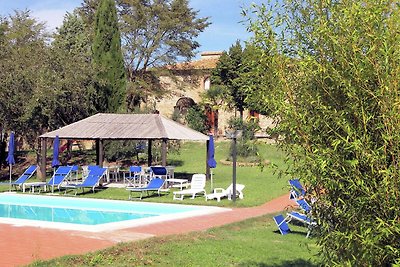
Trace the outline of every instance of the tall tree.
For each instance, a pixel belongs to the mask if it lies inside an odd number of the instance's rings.
[[[208,122],[207,124],[211,126],[215,136],[218,136],[218,118],[219,110],[225,107],[227,102],[229,102],[230,97],[229,93],[226,89],[226,87],[214,85],[210,89],[205,91],[202,95],[202,104],[204,104],[207,114],[208,118]]]
[[[51,48],[48,65],[49,72],[47,76],[53,79],[47,79],[48,83],[42,84],[43,88],[52,88],[53,95],[53,99],[49,104],[43,103],[37,104],[43,107],[49,106],[53,101],[57,101],[56,109],[47,108],[49,123],[48,127],[52,129],[57,128],[84,118],[95,112],[94,104],[95,94],[94,88],[95,80],[95,72],[91,63],[91,41],[85,24],[80,16],[76,13],[66,13],[63,23],[54,36]]]
[[[314,201],[312,214],[318,223],[316,232],[325,265],[357,266],[392,266],[400,264],[400,174],[399,170],[400,160],[400,89],[400,8],[397,1],[363,1],[290,0],[277,2],[275,6],[263,6],[253,11],[258,17],[249,24],[256,37],[256,43],[261,49],[259,60],[274,73],[265,77],[267,86],[259,88],[259,96],[270,104],[281,135],[281,145],[290,154],[292,174],[303,179]],[[263,77],[262,69],[254,68],[254,76]],[[273,86],[268,86],[273,81]]]
[[[141,101],[145,101],[150,96],[160,97],[167,92],[158,78],[161,71],[164,76],[169,74],[165,69],[161,70],[156,68],[158,67],[184,60],[190,60],[195,54],[195,50],[199,47],[199,43],[195,40],[202,31],[210,24],[207,17],[203,18],[198,18],[198,12],[189,7],[189,0],[117,0],[119,14],[119,18],[125,64],[126,65],[129,84],[127,90],[127,102],[130,107],[138,105]],[[96,3],[100,0],[84,0],[82,6],[79,10],[84,16],[86,21],[90,23],[93,19],[91,18],[95,12]]]
[[[0,123],[5,129],[14,131],[18,133],[25,133],[30,132],[30,125],[25,123],[27,109],[36,99],[32,97],[39,88],[40,81],[44,79],[41,72],[46,63],[46,57],[48,53],[48,48],[46,45],[47,36],[45,32],[44,24],[40,23],[30,16],[30,11],[16,11],[14,15],[4,19],[1,24],[0,43],[1,48],[0,57]]]
[[[35,148],[37,136],[49,130],[58,128],[88,116],[94,112],[92,100],[94,95],[94,72],[91,66],[91,46],[81,19],[73,14],[67,14],[63,24],[55,35],[52,43],[48,43],[48,35],[44,30],[45,26],[31,17],[29,11],[17,12],[0,23],[0,115],[0,123],[3,128],[17,132],[31,147]]]
[[[125,57],[130,70],[133,74],[138,71],[142,71],[152,67],[175,63],[179,58],[190,59],[195,55],[194,51],[199,47],[199,43],[194,39],[211,23],[207,22],[208,18],[197,18],[198,12],[190,8],[188,0],[118,0],[121,8],[122,29],[125,46]]]
[[[243,55],[243,64],[240,73],[240,79],[241,89],[245,97],[244,100],[246,108],[267,116],[274,113],[274,108],[268,100],[269,96],[265,94],[266,89],[272,92],[276,88],[273,69],[270,68],[271,62],[274,59],[268,55],[269,48],[265,47],[260,47],[249,42],[246,45]]]
[[[229,51],[223,53],[216,67],[213,71],[211,78],[211,83],[216,85],[225,87],[230,96],[229,100],[231,101],[226,104],[235,108],[239,111],[240,117],[243,120],[243,112],[245,108],[245,95],[242,88],[241,74],[243,66],[243,62],[244,52],[240,43],[240,41],[236,41],[236,43],[230,47]]]
[[[94,29],[95,33],[92,47],[93,55],[93,63],[98,72],[97,95],[96,108],[101,112],[107,111],[114,112],[125,109],[126,78],[123,58],[121,50],[121,39],[118,24],[117,14],[114,0],[100,0],[98,8],[96,12]]]

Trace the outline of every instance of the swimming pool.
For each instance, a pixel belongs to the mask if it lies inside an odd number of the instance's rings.
[[[69,230],[77,230],[94,232],[108,230],[113,230],[132,227],[170,220],[225,211],[229,209],[215,207],[152,203],[125,201],[92,199],[48,196],[38,195],[28,195],[4,193],[0,195],[0,223],[7,223],[24,226],[36,226]]]

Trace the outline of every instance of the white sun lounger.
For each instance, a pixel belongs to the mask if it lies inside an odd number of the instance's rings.
[[[206,195],[205,187],[206,181],[206,175],[204,174],[193,174],[189,189],[182,190],[174,192],[173,193],[173,199],[176,200],[183,200],[183,199],[185,195],[189,195],[193,196],[190,198],[194,199],[197,194],[201,194]]]
[[[219,188],[215,188],[213,191],[213,193],[206,195],[206,200],[213,199],[217,199],[218,202],[220,202],[221,198],[226,197],[230,200],[231,200],[233,193],[233,184],[231,184],[227,189]],[[236,184],[236,196],[240,197],[239,198],[239,199],[243,199],[244,198],[243,191],[244,187],[245,189],[245,185],[241,184]]]

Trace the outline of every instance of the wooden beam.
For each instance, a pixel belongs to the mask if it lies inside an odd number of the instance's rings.
[[[163,138],[165,139],[162,139],[162,166],[166,166],[167,162],[167,139]]]
[[[104,140],[102,139],[100,139],[100,148],[99,146],[100,150],[99,148],[100,156],[100,164],[98,164],[102,167],[103,167],[104,159]]]
[[[148,141],[148,163],[147,163],[149,167],[152,166],[152,141],[150,138]]]
[[[96,155],[96,165],[99,165],[100,159],[99,154],[100,156],[99,149],[100,143],[100,139],[96,139],[95,141]]]
[[[40,153],[38,158],[38,162],[39,167],[37,171],[38,178],[42,181],[45,182],[46,180],[46,162],[47,144],[47,138],[40,138]]]
[[[104,157],[104,140],[102,139],[96,139],[96,165],[103,167]]]

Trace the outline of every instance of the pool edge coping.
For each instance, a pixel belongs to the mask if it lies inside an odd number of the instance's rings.
[[[78,198],[80,199],[92,201],[120,202],[133,203],[139,203],[147,205],[155,205],[178,206],[195,207],[199,210],[170,214],[163,214],[153,217],[143,218],[131,220],[127,220],[118,222],[105,223],[97,225],[90,225],[54,222],[49,222],[36,220],[32,220],[8,218],[0,218],[0,224],[8,224],[17,227],[37,227],[49,229],[64,230],[96,233],[101,232],[114,231],[160,223],[163,222],[184,219],[194,217],[215,214],[233,210],[229,208],[210,206],[195,205],[168,203],[144,202],[139,202],[123,200],[110,200],[104,199],[82,198]],[[46,197],[70,199],[72,198],[67,196],[29,195],[22,194],[22,196],[33,197]],[[2,194],[16,194],[12,192],[3,192]]]

